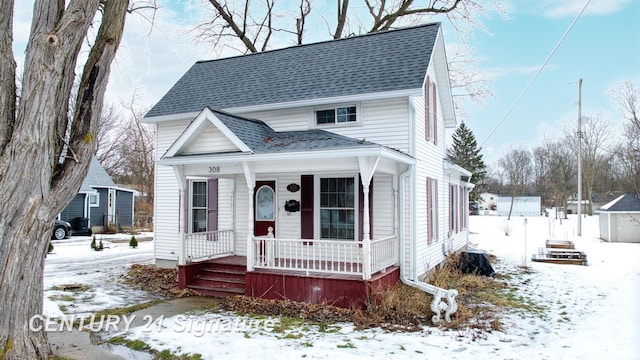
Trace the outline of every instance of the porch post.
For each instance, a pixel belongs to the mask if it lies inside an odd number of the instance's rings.
[[[178,182],[179,194],[179,212],[178,216],[179,226],[179,235],[178,264],[181,265],[186,265],[186,254],[185,219],[181,218],[184,216],[186,210],[185,207],[186,185],[186,177],[184,173],[184,167],[181,165],[177,165],[173,167],[176,178]]]
[[[370,237],[370,210],[369,197],[370,183],[376,168],[380,160],[379,156],[375,158],[365,157],[358,157],[358,161],[359,165],[361,182],[363,187],[364,202],[363,217],[363,242],[362,246],[363,252],[363,279],[367,280],[371,278],[372,272],[371,240]]]
[[[255,257],[254,252],[253,236],[254,232],[254,212],[253,195],[255,184],[255,174],[252,170],[247,162],[242,162],[243,168],[248,190],[248,215],[247,238],[247,271],[253,271],[255,266],[254,261]]]
[[[369,210],[369,181],[365,184],[363,183],[364,204],[363,223],[363,256],[364,260],[363,273],[363,278],[366,280],[370,279],[372,274],[371,253],[370,225]]]

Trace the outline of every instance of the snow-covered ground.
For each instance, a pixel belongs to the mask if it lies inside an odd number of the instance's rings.
[[[636,343],[640,338],[640,244],[610,243],[599,241],[597,216],[584,218],[581,238],[576,236],[576,216],[562,221],[544,217],[528,218],[526,226],[523,218],[514,218],[507,223],[506,218],[494,216],[472,216],[470,220],[470,244],[497,256],[499,261],[493,265],[497,272],[510,275],[510,286],[518,288],[518,294],[542,306],[544,311],[513,311],[503,314],[504,331],[479,335],[471,331],[444,331],[437,328],[426,328],[418,333],[388,333],[378,329],[356,331],[351,324],[337,324],[326,329],[308,325],[292,326],[284,334],[263,329],[247,328],[247,323],[257,320],[226,314],[200,312],[159,319],[153,326],[132,328],[126,335],[129,339],[139,339],[158,350],[167,349],[176,353],[199,353],[206,359],[259,358],[263,359],[300,358],[424,358],[471,359],[484,358],[507,359],[640,359]],[[123,286],[115,281],[126,269],[127,264],[152,261],[152,242],[141,243],[138,249],[130,249],[126,243],[110,244],[110,249],[97,253],[90,250],[87,244],[56,244],[55,254],[48,257],[45,272],[45,311],[55,315],[61,302],[46,298],[57,293],[50,288],[57,284],[82,283],[90,286],[94,299],[81,302],[73,311],[95,311],[116,306],[125,306],[145,298],[146,294]],[[530,257],[548,238],[573,240],[577,249],[587,253],[589,266],[543,264],[530,262]],[[525,239],[528,268],[524,269]],[[504,236],[508,227],[511,236]]]
[[[76,236],[58,241],[52,241],[54,248],[53,252],[47,256],[45,263],[44,284],[44,315],[51,316],[60,316],[64,314],[90,314],[101,310],[124,306],[129,306],[152,298],[149,294],[126,285],[119,281],[130,265],[137,263],[153,263],[153,241],[138,241],[138,247],[134,249],[129,246],[128,241],[131,235],[96,235],[96,241],[103,241],[104,250],[98,252],[90,248],[91,236],[82,237]],[[148,238],[153,234],[140,234],[138,238]]]

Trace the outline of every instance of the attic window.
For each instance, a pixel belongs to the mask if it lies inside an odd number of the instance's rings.
[[[316,125],[334,124],[349,123],[357,121],[357,110],[356,106],[347,106],[343,107],[339,107],[330,109],[315,110]]]

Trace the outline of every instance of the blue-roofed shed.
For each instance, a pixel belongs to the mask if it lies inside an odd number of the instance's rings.
[[[77,195],[71,201],[60,214],[60,219],[72,223],[72,234],[78,235],[104,231],[109,225],[119,229],[132,226],[134,221],[134,214],[135,190],[125,188],[117,186],[96,158],[92,158],[88,172]]]

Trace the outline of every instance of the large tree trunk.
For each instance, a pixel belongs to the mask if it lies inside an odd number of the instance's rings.
[[[15,118],[12,114],[16,104],[15,90],[4,84],[5,75],[15,63],[7,62],[0,63],[0,75],[4,78],[1,89],[0,130],[0,264],[0,359],[33,359],[46,358],[51,352],[44,331],[34,332],[29,331],[29,320],[35,315],[42,313],[44,260],[52,230],[53,220],[77,192],[86,174],[95,146],[95,134],[111,64],[120,41],[128,4],[127,0],[110,0],[105,2],[101,23],[82,73],[75,109],[70,119],[68,109],[78,56],[84,39],[101,5],[99,0],[72,0],[65,9],[65,1],[51,0],[36,0],[30,38],[27,46],[19,105]],[[12,20],[13,1],[1,0],[0,29],[7,29]],[[0,47],[2,58],[13,59],[10,42],[2,41]]]

